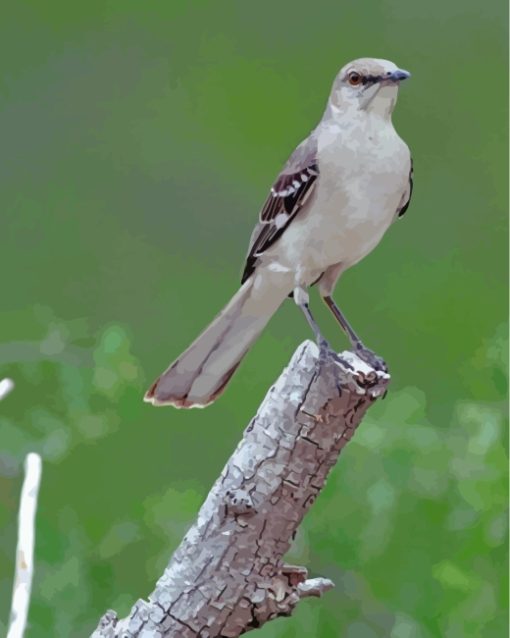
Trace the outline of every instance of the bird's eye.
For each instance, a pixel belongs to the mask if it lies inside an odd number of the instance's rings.
[[[362,81],[362,76],[358,73],[354,71],[351,71],[348,75],[348,80],[350,85],[353,86],[358,86]]]

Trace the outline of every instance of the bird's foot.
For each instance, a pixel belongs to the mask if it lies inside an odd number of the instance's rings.
[[[354,351],[357,356],[368,365],[377,371],[388,373],[388,367],[384,359],[374,353],[374,352],[367,348],[361,343],[356,343],[354,349]]]
[[[323,338],[317,339],[317,344],[319,347],[319,361],[320,365],[324,364],[328,361],[333,360],[336,362],[341,364],[342,366],[351,370],[354,370],[353,366],[346,360],[340,356],[333,349],[327,340]]]

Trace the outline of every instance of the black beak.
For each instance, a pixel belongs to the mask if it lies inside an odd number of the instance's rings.
[[[399,82],[409,78],[411,76],[410,72],[400,69],[398,69],[392,72],[388,72],[384,78],[382,79],[386,79],[395,82]]]

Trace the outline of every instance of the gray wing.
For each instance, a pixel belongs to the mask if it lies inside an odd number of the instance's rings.
[[[258,258],[280,237],[310,196],[315,186],[319,172],[317,157],[317,139],[314,131],[310,136],[299,145],[291,156],[273,185],[259,215],[259,221],[252,234],[244,271],[242,277],[242,283],[254,272]]]

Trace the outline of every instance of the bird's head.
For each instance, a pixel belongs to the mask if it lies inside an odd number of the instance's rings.
[[[410,73],[397,67],[393,62],[384,59],[360,58],[349,63],[342,68],[335,79],[330,98],[330,106],[335,113],[341,113],[346,111],[359,110],[378,114],[384,117],[390,118],[396,102],[400,82],[410,77]]]

